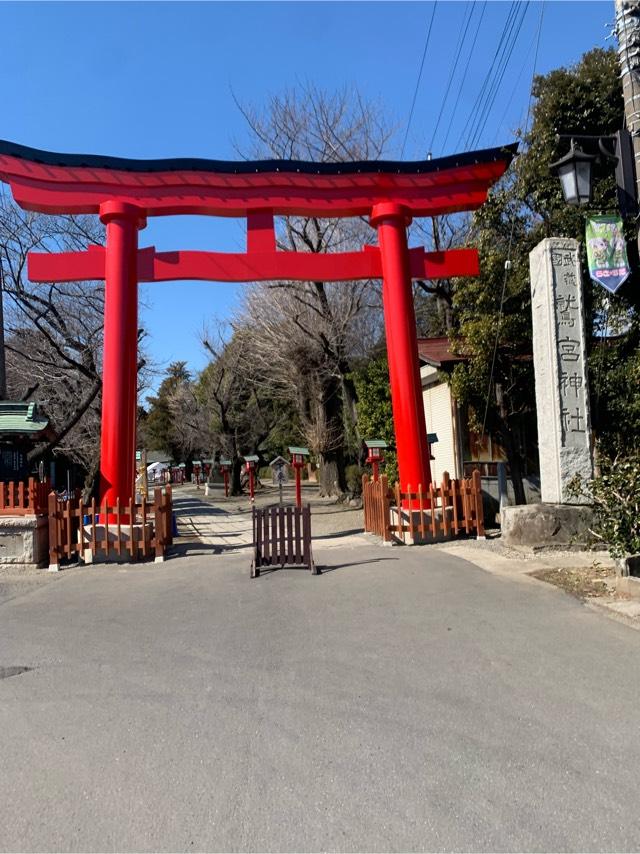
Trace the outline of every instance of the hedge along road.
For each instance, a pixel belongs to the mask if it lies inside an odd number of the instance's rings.
[[[63,572],[59,579],[0,605],[1,666],[34,668],[0,680],[0,803],[0,847],[4,850],[238,851],[525,850],[637,850],[640,846],[637,782],[640,757],[637,705],[640,670],[640,633],[600,616],[554,588],[522,578],[499,578],[438,550],[367,547],[316,549],[324,573],[317,578],[302,570],[279,570],[250,581],[248,555],[199,555],[141,567],[96,567]]]

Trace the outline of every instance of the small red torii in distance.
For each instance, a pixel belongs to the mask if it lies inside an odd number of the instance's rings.
[[[418,359],[411,279],[434,279],[478,275],[477,250],[462,249],[431,253],[407,247],[406,228],[413,218],[475,209],[485,201],[489,187],[504,173],[515,153],[516,145],[414,163],[379,161],[322,164],[298,161],[133,160],[92,155],[57,154],[0,141],[0,179],[10,184],[15,201],[25,209],[54,214],[98,214],[106,226],[106,246],[68,253],[30,253],[28,271],[32,281],[106,280],[105,299],[101,455],[101,503],[128,502],[134,493],[137,385],[137,285],[139,281],[202,280],[245,282],[281,279],[331,282],[382,278],[384,312],[395,432],[401,488],[427,488],[431,479]],[[152,247],[138,249],[138,230],[145,227],[147,217],[179,214],[247,217],[247,253],[229,253],[192,251],[158,252]],[[278,215],[337,217],[367,216],[378,233],[379,246],[346,253],[302,253],[276,250],[274,219]]]

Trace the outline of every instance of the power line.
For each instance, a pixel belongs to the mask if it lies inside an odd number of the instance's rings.
[[[500,55],[493,79],[480,106],[475,127],[467,141],[467,147],[472,148],[479,142],[494,104],[516,43],[529,5],[529,0],[518,7],[523,10],[518,19],[519,10],[514,17]]]
[[[534,32],[521,67],[513,87],[502,114],[496,126],[496,133],[493,139],[493,144],[496,144],[503,125],[523,74],[528,63],[536,42],[536,33]],[[522,119],[522,113],[517,118]]]
[[[481,87],[475,100],[464,127],[459,136],[455,148],[459,148],[465,135],[469,127],[474,125],[480,102],[483,98],[490,80],[497,59],[506,34],[514,16],[516,7],[516,0],[512,0],[503,29],[498,41],[494,55]]]
[[[426,38],[418,75],[407,124],[401,151],[400,160],[403,157],[415,106],[420,83],[428,48],[432,28],[438,1],[439,0],[435,0],[431,17]]]
[[[469,26],[474,13],[475,7],[473,3],[467,3],[467,16],[466,23],[459,39],[455,51],[455,57],[441,103],[440,109],[436,123],[429,146],[429,150],[432,150],[435,139],[446,104],[452,81],[459,62]]]
[[[503,280],[496,333],[494,344],[489,381],[486,398],[486,402],[482,428],[482,437],[484,438],[491,391],[492,386],[502,321],[508,273],[511,266],[511,255],[516,215],[516,209],[514,205],[512,216],[511,228]],[[544,13],[544,6],[545,0],[542,0],[532,72],[527,112],[524,130],[526,136],[528,129],[533,99],[533,87],[537,65],[538,56]]]
[[[470,67],[472,58],[480,28],[485,12],[487,4],[487,0],[484,1],[467,60],[465,70],[456,95],[454,99],[454,106],[443,142],[441,148],[444,153],[446,145],[458,107],[464,86]]]
[[[489,95],[488,101],[486,106],[481,112],[483,118],[481,125],[478,129],[471,143],[471,148],[478,144],[488,120],[494,105],[516,44],[529,6],[529,0],[522,5],[523,10],[519,20],[515,26],[510,45],[499,70]]]

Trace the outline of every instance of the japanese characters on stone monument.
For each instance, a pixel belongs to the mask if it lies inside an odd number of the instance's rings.
[[[548,238],[540,242],[530,254],[533,332],[533,345],[542,502],[580,504],[579,499],[569,494],[568,484],[576,474],[588,479],[593,476],[589,395],[586,371],[586,351],[582,285],[578,242],[572,239]]]

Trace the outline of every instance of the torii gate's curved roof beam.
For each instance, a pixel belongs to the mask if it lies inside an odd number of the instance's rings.
[[[102,202],[115,200],[136,204],[149,216],[192,214],[243,217],[264,209],[276,215],[311,215],[333,217],[370,215],[373,205],[389,201],[406,207],[413,216],[429,216],[475,209],[485,201],[489,187],[506,171],[517,150],[517,144],[423,161],[364,161],[340,163],[318,163],[292,160],[234,161],[187,159],[138,160],[94,155],[62,154],[30,148],[0,140],[0,179],[10,184],[15,201],[25,209],[54,214],[98,213]]]

